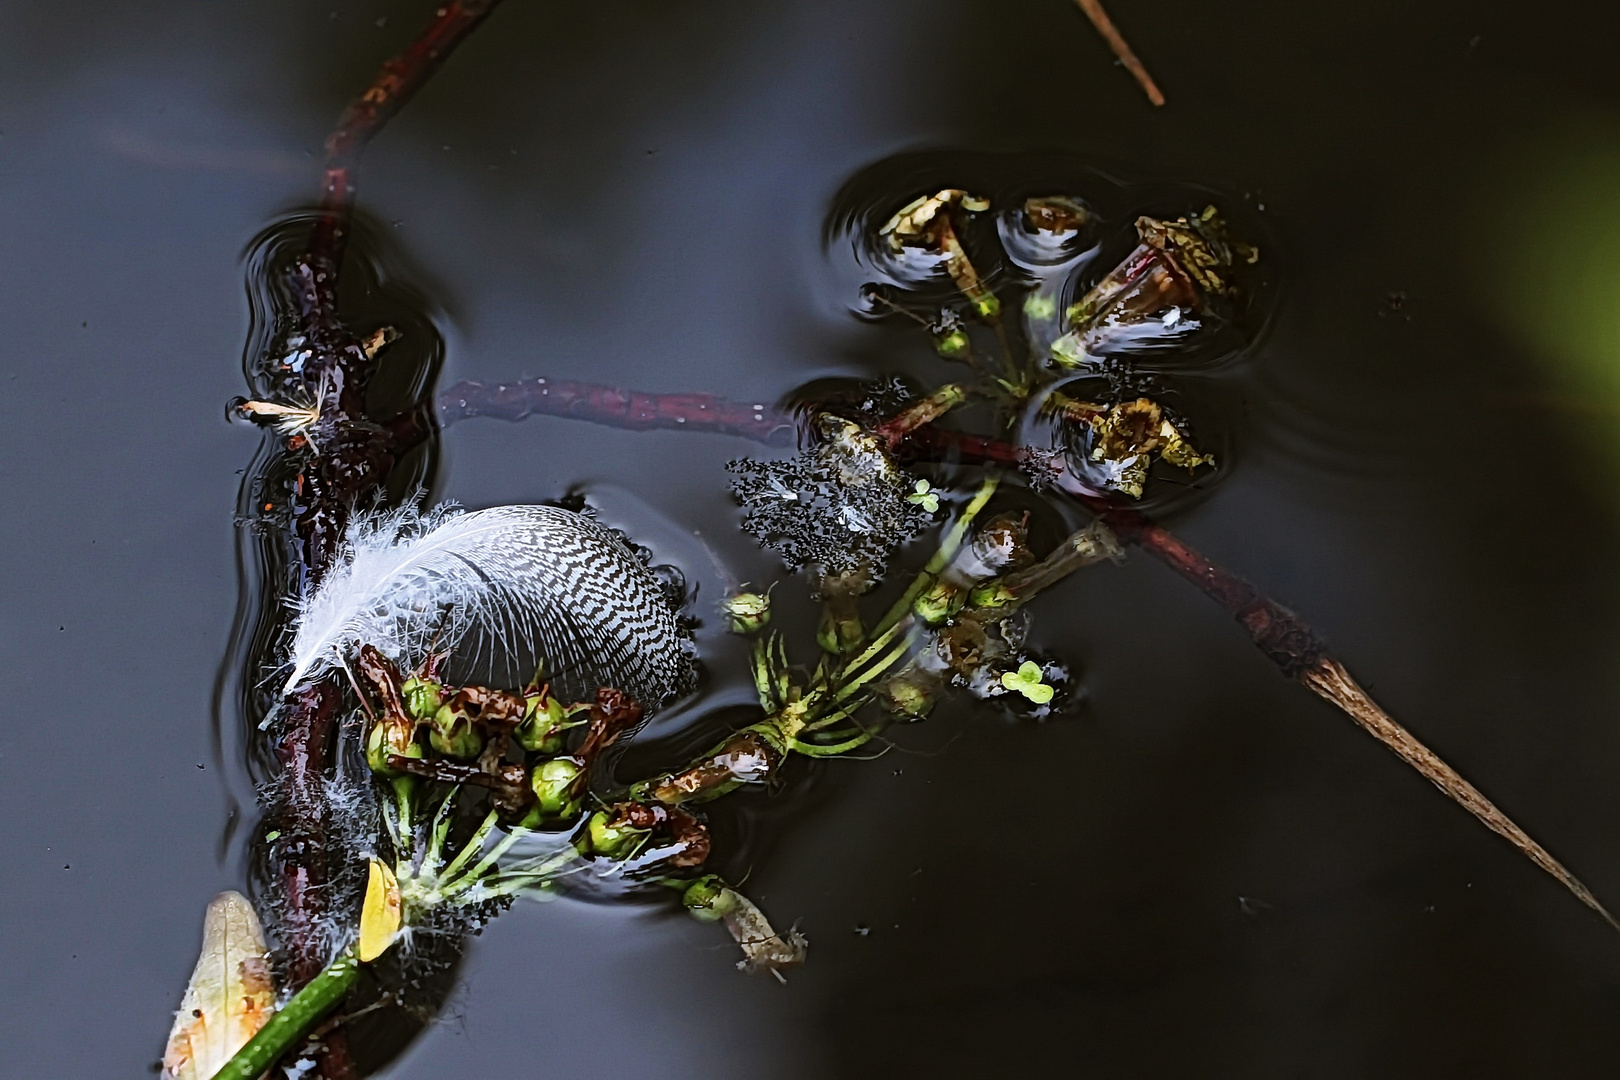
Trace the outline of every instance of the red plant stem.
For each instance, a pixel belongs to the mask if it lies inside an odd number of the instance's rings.
[[[911,434],[937,421],[949,411],[967,400],[967,391],[959,384],[951,383],[944,386],[927,397],[913,404],[888,420],[876,426],[872,433],[881,439],[891,451]]]
[[[1159,559],[1232,615],[1279,671],[1335,705],[1495,833],[1502,836],[1616,929],[1620,927],[1591,891],[1463,777],[1383,711],[1354,680],[1304,621],[1238,576],[1226,570],[1144,514],[1098,495],[1070,492],[1124,541]],[[721,431],[772,444],[783,442],[778,433],[793,430],[792,417],[758,405],[741,407],[710,396],[644,394],[597,385],[534,380],[499,385],[494,393],[479,384],[460,384],[439,398],[439,417],[444,425],[475,415],[517,420],[533,414],[562,415],[619,428],[672,427],[695,431]],[[940,429],[926,422],[946,398],[935,395],[877,429],[901,455],[926,460],[949,460],[1018,468],[1038,464],[1041,458],[1028,449],[997,440]],[[747,425],[721,426],[711,418],[734,413],[742,407],[752,415]],[[681,423],[648,423],[646,417],[678,417],[696,400],[703,408]],[[569,387],[566,396],[556,393],[559,386]]]
[[[437,10],[428,26],[400,54],[385,62],[370,86],[350,103],[325,143],[326,159],[321,215],[311,247],[330,259],[334,271],[341,258],[355,187],[355,171],[357,156],[389,120],[408,103],[456,47],[486,18],[500,0],[453,0]]]
[[[733,435],[770,445],[792,445],[797,437],[794,419],[765,404],[742,404],[704,393],[655,394],[629,391],[602,384],[543,378],[532,378],[490,385],[467,381],[454,384],[436,396],[437,419],[442,426],[475,416],[517,421],[532,415],[563,416],[627,430],[681,430]]]
[[[408,101],[447,56],[492,9],[499,0],[455,0],[438,10],[426,30],[400,55],[388,61],[370,87],[348,107],[329,140],[321,211],[304,254],[292,268],[302,328],[311,356],[302,373],[307,392],[321,394],[321,449],[298,479],[299,502],[295,524],[297,561],[305,587],[319,580],[335,558],[352,508],[379,493],[404,446],[394,433],[370,423],[365,410],[366,387],[376,367],[356,336],[342,323],[337,306],[337,285],[353,203],[355,158],[369,139]],[[276,756],[282,771],[274,817],[281,832],[270,854],[282,896],[280,934],[287,952],[290,989],[300,988],[318,973],[326,962],[327,938],[319,929],[332,899],[325,776],[342,690],[331,677],[294,693],[282,705]],[[341,1031],[326,1036],[317,1069],[328,1080],[348,1080],[356,1074]]]

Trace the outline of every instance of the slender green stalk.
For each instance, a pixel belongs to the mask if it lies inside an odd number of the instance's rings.
[[[458,871],[474,856],[480,853],[484,842],[498,821],[497,812],[491,809],[477,830],[458,854],[439,876],[443,881],[455,877]]]
[[[858,670],[865,664],[876,656],[887,645],[894,635],[899,633],[905,626],[904,621],[898,621],[872,641],[868,648],[845,667],[844,672],[845,677]]]
[[[398,833],[393,837],[396,849],[402,857],[409,858],[414,841],[412,792],[415,786],[415,777],[396,777],[392,782],[398,813]]]
[[[443,861],[443,850],[453,819],[453,806],[462,786],[458,784],[444,797],[435,813],[428,850],[424,856],[422,872],[429,875],[436,875]]]
[[[858,707],[868,702],[870,698],[865,698],[858,702],[844,707],[813,722],[805,724],[800,730],[801,734],[813,732],[827,728],[841,720],[849,718]]]
[[[774,712],[780,707],[776,698],[774,682],[771,672],[770,645],[766,638],[760,636],[754,640],[752,674],[761,705],[767,713]]]
[[[529,834],[532,830],[520,827],[514,827],[473,867],[443,889],[444,899],[449,900],[475,885],[518,840]]]
[[[835,704],[841,703],[853,695],[874,678],[880,675],[910,651],[919,635],[914,627],[889,653],[860,674],[842,685],[833,698]]]
[[[917,597],[929,587],[954,557],[974,519],[987,503],[997,487],[998,477],[991,475],[985,478],[978,493],[944,536],[937,552],[873,631],[880,636],[896,625],[911,609]]]
[[[338,1005],[357,980],[360,964],[351,947],[330,963],[295,995],[214,1075],[213,1080],[257,1080],[314,1028],[316,1024]]]
[[[837,744],[825,745],[802,742],[796,739],[789,744],[795,751],[810,757],[821,757],[834,756],[862,746],[872,738],[874,733],[870,731],[865,731],[851,739]]]

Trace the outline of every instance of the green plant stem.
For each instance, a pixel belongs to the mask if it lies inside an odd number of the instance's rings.
[[[775,691],[770,669],[770,647],[765,637],[756,637],[753,644],[753,660],[752,673],[757,693],[762,706],[767,713],[774,712],[779,706],[775,698]]]
[[[530,869],[514,869],[468,884],[463,888],[460,882],[447,896],[458,895],[477,884],[484,884],[487,896],[491,898],[512,894],[537,885],[541,885],[565,875],[558,871],[581,858],[578,846],[571,845]]]
[[[482,846],[489,833],[496,826],[498,818],[496,810],[491,810],[467,843],[440,876],[442,880],[447,880],[456,876],[458,871],[475,855],[481,852]]]
[[[475,885],[485,874],[519,839],[529,834],[532,830],[520,827],[515,827],[492,848],[488,854],[469,870],[444,888],[443,893],[446,900],[451,899]]]
[[[435,813],[428,850],[424,856],[423,863],[424,872],[436,875],[443,861],[443,849],[453,818],[453,805],[461,789],[461,784],[456,784],[441,802]]]
[[[331,962],[296,994],[214,1075],[213,1080],[257,1080],[314,1028],[316,1024],[339,1004],[358,979],[360,964],[351,947]]]
[[[412,795],[415,777],[396,777],[392,782],[398,814],[398,822],[394,841],[401,857],[409,858],[415,843],[415,834],[413,826],[413,814]]]
[[[887,646],[894,636],[902,631],[907,624],[907,620],[899,620],[885,630],[872,641],[868,648],[852,661],[843,669],[842,677],[848,677],[874,658]]]
[[[841,720],[849,718],[859,704],[864,704],[868,699],[862,699],[861,703],[853,703],[813,722],[805,724],[800,730],[800,734],[806,734],[827,728]]]
[[[825,745],[805,743],[795,739],[789,744],[794,751],[812,757],[824,757],[835,756],[857,748],[870,741],[874,733],[869,731],[863,731],[860,735],[841,743]]]
[[[936,553],[902,596],[886,614],[874,630],[875,635],[882,636],[909,613],[917,597],[936,580],[956,554],[973,520],[984,507],[997,488],[998,478],[993,474],[986,477],[979,490],[958,519],[946,533]]]
[[[841,704],[874,678],[880,675],[910,651],[919,636],[914,627],[890,652],[870,667],[841,686],[833,698],[834,704]]]

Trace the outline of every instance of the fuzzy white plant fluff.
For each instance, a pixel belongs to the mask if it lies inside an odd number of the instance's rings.
[[[299,599],[291,668],[283,693],[332,669],[366,643],[374,646],[406,670],[417,665],[431,648],[449,650],[472,634],[501,654],[537,658],[557,694],[581,700],[605,685],[625,691],[651,710],[686,684],[692,666],[688,638],[660,581],[620,536],[585,515],[556,507],[519,504],[469,512],[446,506],[424,514],[412,509],[355,516],[347,532],[343,554],[317,588]]]

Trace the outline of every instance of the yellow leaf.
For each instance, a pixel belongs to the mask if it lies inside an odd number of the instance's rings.
[[[392,945],[401,927],[402,921],[400,892],[395,876],[385,864],[374,858],[369,863],[368,883],[361,915],[358,954],[359,961],[368,963],[385,953]]]
[[[274,1011],[275,987],[262,928],[249,902],[238,892],[224,892],[208,906],[200,956],[177,1013],[164,1058],[164,1077],[168,1080],[208,1080],[266,1023]]]

